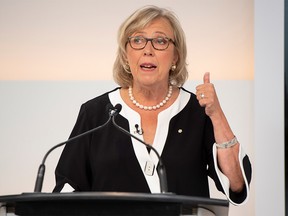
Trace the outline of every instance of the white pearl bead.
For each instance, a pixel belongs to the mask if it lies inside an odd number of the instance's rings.
[[[163,101],[156,105],[152,106],[145,106],[138,103],[135,99],[132,92],[132,87],[130,86],[128,90],[128,93],[129,97],[133,104],[140,108],[140,109],[149,110],[149,111],[158,109],[163,106],[165,105],[172,95],[173,87],[171,86],[169,86],[169,89],[167,95]]]

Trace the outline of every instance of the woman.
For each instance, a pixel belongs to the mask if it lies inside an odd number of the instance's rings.
[[[77,121],[71,134],[72,137],[103,124],[109,118],[106,109],[107,104],[122,104],[122,112],[116,117],[116,121],[119,125],[154,147],[160,154],[166,167],[169,192],[184,195],[209,197],[208,175],[213,179],[218,189],[224,192],[231,203],[236,204],[244,203],[248,198],[251,175],[251,168],[249,160],[241,148],[227,121],[219,103],[214,87],[210,82],[210,73],[204,73],[203,84],[196,87],[196,94],[191,93],[182,87],[188,76],[186,65],[186,44],[183,30],[174,14],[170,11],[153,6],[147,6],[136,11],[121,25],[118,36],[119,48],[114,67],[114,78],[120,87],[91,100],[82,105]],[[148,152],[144,145],[117,130],[112,124],[104,128],[67,145],[63,151],[56,170],[56,186],[54,191],[62,191],[68,188],[75,191],[94,191],[159,192],[159,182],[157,172],[154,171],[159,161],[154,152]]]

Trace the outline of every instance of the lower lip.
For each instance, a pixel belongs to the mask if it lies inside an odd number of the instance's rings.
[[[157,68],[155,67],[147,68],[143,67],[139,67],[142,69],[140,70],[147,71],[153,71]]]

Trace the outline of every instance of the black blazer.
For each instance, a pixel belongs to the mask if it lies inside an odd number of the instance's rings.
[[[133,149],[131,138],[119,131],[111,124],[102,129],[66,145],[62,153],[55,172],[56,176],[56,185],[53,192],[60,192],[65,183],[69,183],[76,191],[99,191],[138,192],[151,193]],[[175,116],[171,118],[169,126],[168,136],[161,156],[166,167],[168,187],[168,191],[180,195],[187,195],[194,196],[209,197],[208,175],[214,180],[218,190],[223,191],[222,187],[216,174],[213,161],[212,148],[215,141],[214,138],[213,127],[210,118],[205,114],[205,110],[199,104],[194,94],[190,92],[191,96],[186,106]],[[72,137],[105,123],[109,117],[106,106],[109,102],[108,92],[91,100],[82,105],[75,125],[70,137]],[[243,192],[238,194],[231,192],[230,197],[236,202],[241,202],[246,198],[247,188],[245,188]],[[128,119],[124,118],[121,114],[116,116],[117,124],[129,131]],[[249,183],[251,178],[251,166],[247,155],[243,161],[245,170]],[[178,128],[185,128],[184,133],[178,133]],[[116,91],[118,88],[111,91]]]

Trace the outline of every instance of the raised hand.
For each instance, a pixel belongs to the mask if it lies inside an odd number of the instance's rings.
[[[198,85],[196,88],[196,95],[199,102],[200,106],[205,107],[205,111],[206,113],[210,118],[215,117],[215,115],[219,114],[222,112],[214,86],[211,82],[210,84],[210,73],[208,72],[206,72],[203,77],[203,84]]]

